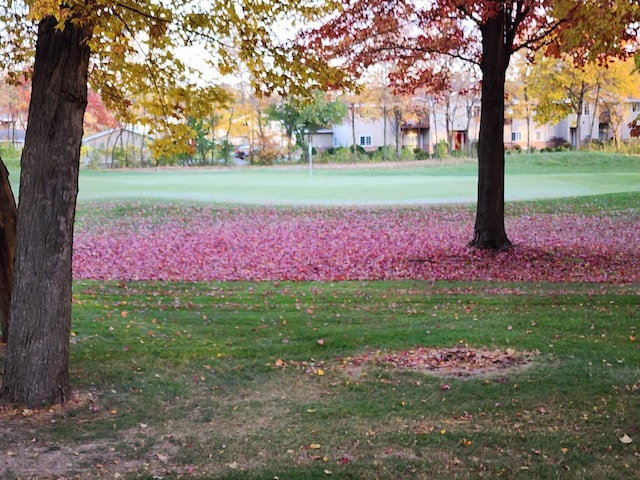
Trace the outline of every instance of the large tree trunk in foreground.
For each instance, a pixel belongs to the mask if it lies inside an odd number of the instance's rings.
[[[12,189],[9,180],[9,173],[2,159],[0,157],[0,311],[2,331],[2,335],[1,339],[2,343],[6,343],[8,338],[8,331],[10,320],[10,311],[11,299],[13,288],[13,278],[16,236],[16,204]]]
[[[33,407],[63,402],[68,398],[70,387],[68,371],[69,341],[71,317],[72,257],[73,227],[78,186],[78,175],[84,111],[87,103],[87,75],[90,50],[86,43],[89,36],[83,28],[68,21],[62,30],[56,30],[57,21],[50,16],[39,23],[28,124],[22,157],[17,229],[17,241],[10,329],[2,396],[7,401]]]
[[[483,52],[481,64],[482,80],[481,114],[478,149],[478,198],[473,240],[470,242],[470,246],[490,250],[503,250],[512,246],[506,234],[504,224],[504,183],[505,161],[503,136],[504,132],[504,110],[505,76],[511,53],[505,41],[505,17],[501,12],[493,17],[489,18],[482,27],[482,38]]]

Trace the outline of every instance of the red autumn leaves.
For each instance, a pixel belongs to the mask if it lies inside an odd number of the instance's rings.
[[[306,209],[302,208],[225,208],[189,206],[138,206],[123,213],[118,205],[97,206],[89,215],[80,215],[76,227],[74,250],[74,278],[99,279],[207,281],[212,280],[318,280],[322,281],[380,279],[473,280],[628,283],[640,281],[640,240],[638,215],[594,216],[568,213],[554,214],[531,213],[507,218],[506,229],[515,247],[512,251],[497,254],[470,249],[465,245],[472,236],[474,213],[462,208],[435,207]]]

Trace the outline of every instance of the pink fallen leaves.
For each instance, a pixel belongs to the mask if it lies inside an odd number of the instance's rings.
[[[74,277],[90,279],[162,280],[202,281],[217,280],[317,280],[323,281],[379,279],[473,280],[629,283],[640,282],[640,251],[639,218],[635,215],[605,217],[568,214],[538,214],[507,218],[507,230],[516,247],[512,251],[496,254],[467,248],[466,244],[472,235],[474,213],[445,207],[409,208],[279,209],[275,208],[143,207],[131,209],[128,216],[114,217],[116,206],[106,205],[77,221],[74,249]]]

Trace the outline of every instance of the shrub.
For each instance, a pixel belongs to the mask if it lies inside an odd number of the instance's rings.
[[[621,153],[632,154],[640,154],[640,139],[636,138],[631,138],[633,139],[628,139],[623,141],[620,149]]]
[[[443,140],[442,140],[437,143],[436,148],[436,157],[441,158],[447,158],[449,153],[449,147],[447,141]]]
[[[365,149],[360,145],[356,145],[355,148],[355,149],[357,153],[366,155],[367,153]],[[354,148],[353,144],[350,148],[350,149],[353,154],[354,150]]]
[[[414,155],[416,160],[426,160],[430,158],[430,154],[427,151],[417,148],[414,151]]]
[[[260,149],[253,152],[253,155],[250,155],[251,163],[255,165],[273,165],[277,159],[279,155],[277,149],[270,145],[266,145]]]
[[[366,151],[363,155],[357,148],[356,158],[354,159],[353,148],[338,147],[336,148],[330,148],[313,158],[316,163],[331,163],[344,164],[356,162],[363,162],[368,161],[368,157],[366,155]]]
[[[403,146],[400,153],[401,153],[400,160],[403,161],[411,161],[415,159],[415,157],[413,151],[408,148]]]
[[[375,151],[369,154],[371,161],[376,162],[381,162],[386,160],[391,161],[396,160],[396,155],[395,148],[389,145],[385,147],[380,147]],[[384,156],[386,151],[386,157]]]

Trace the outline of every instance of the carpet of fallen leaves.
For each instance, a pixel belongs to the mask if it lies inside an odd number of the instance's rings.
[[[497,254],[468,248],[467,243],[472,236],[475,214],[466,208],[441,207],[365,208],[224,208],[196,206],[161,206],[141,205],[135,208],[106,204],[95,208],[90,215],[80,215],[76,227],[74,251],[74,277],[87,279],[211,281],[216,280],[316,280],[320,281],[390,279],[535,281],[624,284],[640,282],[640,216],[635,212],[607,216],[566,213],[549,214],[533,213],[506,217],[506,229],[516,248]]]

